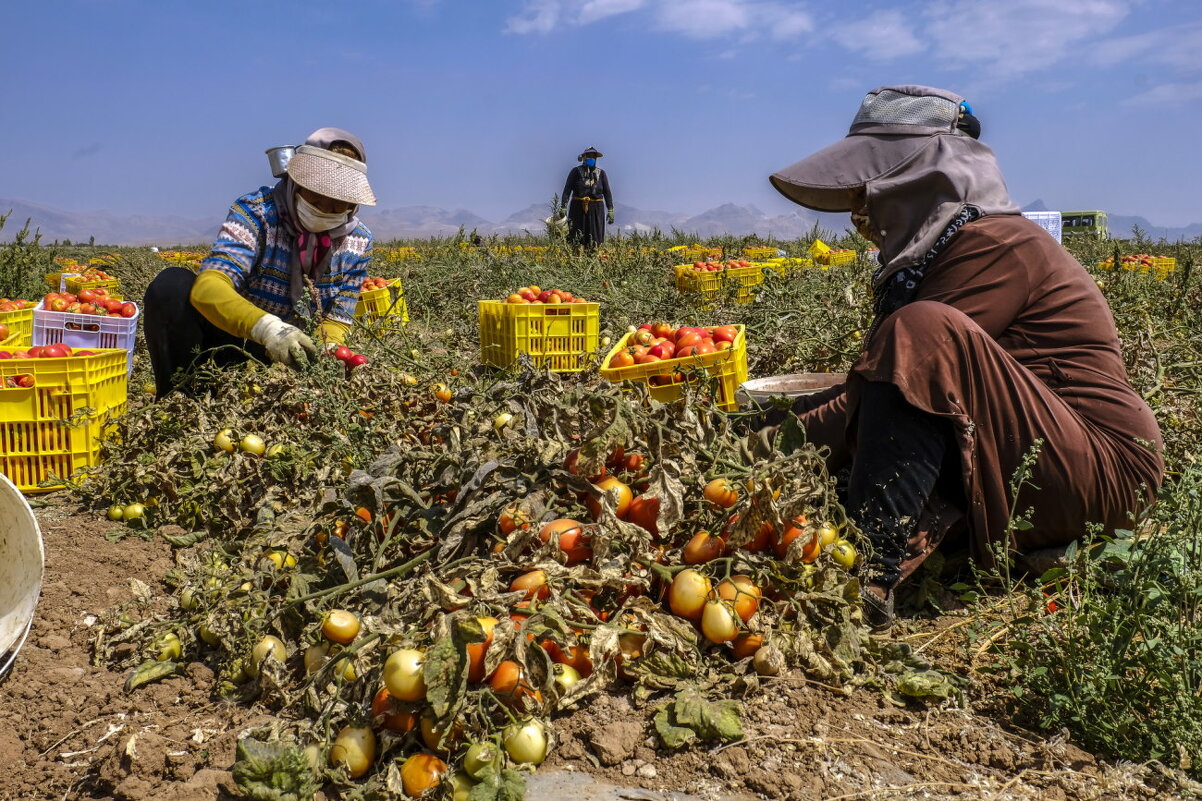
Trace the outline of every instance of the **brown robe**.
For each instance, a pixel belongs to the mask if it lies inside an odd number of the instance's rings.
[[[1153,413],[1128,382],[1112,315],[1095,282],[1080,264],[1035,224],[1018,215],[995,215],[967,224],[927,270],[915,300],[884,320],[851,370],[847,383],[811,397],[795,407],[812,442],[830,447],[832,468],[848,462],[854,452],[854,418],[863,381],[895,383],[910,404],[952,421],[959,446],[968,531],[974,559],[990,564],[990,545],[1003,539],[1011,516],[1011,477],[1036,439],[1044,441],[1028,487],[1019,495],[1017,510],[1034,509],[1032,529],[1015,532],[1009,547],[1023,551],[1066,544],[1086,533],[1086,523],[1097,522],[1109,528],[1129,526],[1132,514],[1151,502],[1163,478],[1162,440]],[[905,578],[939,544],[942,534],[920,524],[901,572]]]

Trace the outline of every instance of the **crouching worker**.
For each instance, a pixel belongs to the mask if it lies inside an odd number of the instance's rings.
[[[201,262],[199,274],[180,267],[167,267],[151,281],[144,300],[143,325],[159,398],[173,390],[180,371],[189,372],[199,356],[225,367],[251,358],[297,366],[315,357],[320,346],[343,342],[351,325],[362,282],[367,277],[372,235],[356,215],[359,205],[375,205],[376,200],[367,180],[365,148],[356,136],[334,127],[315,131],[289,160],[284,177],[273,187],[263,187],[235,201],[208,257]],[[318,343],[297,325],[306,318],[317,324]],[[313,289],[306,303],[306,278]]]
[[[875,321],[845,384],[798,400],[792,408],[813,443],[830,447],[831,470],[850,469],[846,506],[867,540],[865,612],[881,628],[893,620],[893,592],[942,541],[965,540],[978,564],[989,565],[998,547],[1010,554],[1066,545],[1086,534],[1091,522],[1110,529],[1128,526],[1131,515],[1150,505],[1162,480],[1161,436],[1154,415],[1128,381],[1113,318],[1101,291],[1083,267],[1012,203],[992,150],[977,140],[982,127],[965,101],[953,93],[917,85],[877,89],[866,96],[846,138],[771,176],[772,184],[789,199],[812,210],[850,212],[854,228],[880,248],[880,265],[873,277]],[[1010,481],[1038,440],[1043,445],[1013,508]],[[1011,509],[1032,512],[1030,527],[1011,527]],[[782,422],[787,411],[767,415],[766,426]]]

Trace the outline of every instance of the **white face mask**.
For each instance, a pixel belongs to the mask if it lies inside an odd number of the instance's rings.
[[[315,233],[331,230],[345,224],[350,218],[349,212],[338,214],[324,213],[297,194],[295,198],[298,221],[305,230]]]

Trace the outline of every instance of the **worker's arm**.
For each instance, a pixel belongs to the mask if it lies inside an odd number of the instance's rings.
[[[604,199],[608,210],[612,212],[614,209],[614,202],[608,179],[607,173],[603,170],[599,170],[600,174],[600,181],[602,188]]]
[[[193,306],[212,324],[236,337],[244,339],[250,338],[252,329],[265,312],[240,295],[235,288],[232,280],[227,274],[215,269],[205,269],[198,276],[193,286],[190,297]]]
[[[565,214],[567,211],[575,182],[576,168],[574,168],[569,172],[560,200]]]

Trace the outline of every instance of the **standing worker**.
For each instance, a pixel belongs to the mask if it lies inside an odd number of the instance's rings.
[[[792,408],[813,444],[829,447],[832,471],[850,467],[847,508],[870,547],[864,571],[866,616],[881,629],[893,620],[893,591],[946,537],[965,536],[977,564],[991,564],[997,549],[1008,555],[1067,545],[1098,523],[1109,530],[1129,526],[1133,515],[1152,503],[1163,478],[1162,439],[1153,413],[1128,381],[1113,317],[1097,285],[1083,267],[1013,204],[992,150],[977,140],[982,129],[968,104],[955,93],[919,86],[893,86],[869,92],[844,139],[770,176],[771,183],[787,198],[812,210],[850,212],[854,227],[881,250],[873,282],[875,320],[845,384],[798,400]],[[1039,440],[1043,444],[1016,501],[1011,498],[1010,481]],[[1031,512],[1028,526],[1012,526],[1011,509]],[[783,421],[787,411],[768,414],[767,425]]]
[[[604,155],[594,148],[590,147],[578,156],[579,166],[573,168],[568,175],[561,197],[561,203],[567,212],[568,240],[586,248],[592,248],[602,243],[605,237],[605,224],[613,224],[615,220],[615,211],[607,174],[597,166],[597,160]]]
[[[174,389],[178,370],[188,370],[200,355],[224,366],[254,358],[296,367],[315,357],[319,346],[298,326],[306,322],[324,344],[343,342],[351,326],[363,279],[367,277],[373,235],[356,215],[359,205],[375,205],[376,199],[367,181],[365,147],[356,136],[339,128],[324,128],[314,132],[287,162],[286,171],[274,187],[263,187],[235,201],[208,257],[201,262],[199,275],[180,267],[164,268],[147,288],[143,316],[145,333],[159,398]],[[306,283],[313,289],[306,299]]]

